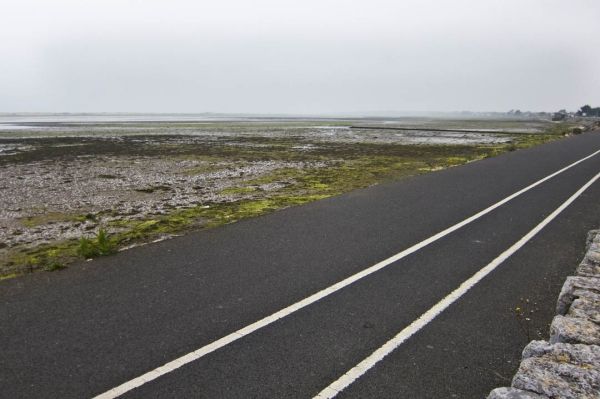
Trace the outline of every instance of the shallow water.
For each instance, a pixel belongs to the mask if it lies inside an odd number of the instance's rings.
[[[8,114],[0,115],[0,125],[4,123],[22,124],[33,123],[99,123],[122,122],[167,122],[190,121],[206,122],[219,121],[245,121],[262,120],[258,118],[213,116],[202,114],[110,114],[105,114]]]
[[[33,129],[36,128],[31,126],[25,125],[16,124],[10,123],[12,124],[6,123],[0,123],[0,130],[24,130]]]

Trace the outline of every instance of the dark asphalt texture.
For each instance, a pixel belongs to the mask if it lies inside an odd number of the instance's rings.
[[[600,149],[600,133],[594,132],[421,176],[384,184],[237,223],[138,248],[74,266],[61,272],[36,274],[0,282],[0,398],[83,398],[97,395],[243,327],[378,262],[462,220],[564,166]],[[408,257],[320,301],[123,396],[127,398],[310,398],[366,357],[525,234],[600,171],[600,154],[535,188],[485,216]],[[583,255],[586,232],[600,224],[600,183],[595,183],[544,230],[468,293],[341,394],[339,398],[482,398],[494,387],[509,384],[527,340],[546,336],[563,278],[572,273]],[[533,312],[528,327],[519,323],[512,310],[527,299]]]

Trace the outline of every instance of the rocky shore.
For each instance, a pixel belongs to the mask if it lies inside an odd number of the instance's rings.
[[[351,129],[339,121],[325,122],[294,121],[290,122],[231,123],[151,122],[113,123],[37,123],[11,131],[11,124],[0,130],[0,278],[40,269],[54,270],[82,257],[77,248],[80,239],[94,239],[102,229],[109,235],[114,248],[121,248],[178,234],[185,229],[216,225],[364,187],[386,179],[413,175],[464,163],[561,137],[563,132],[546,134],[544,129],[555,126],[544,122],[472,122],[466,127],[490,129],[490,133],[474,132],[403,131],[368,129]],[[511,135],[497,132],[511,129],[535,132]]]
[[[324,167],[327,162],[254,161],[236,165],[198,160],[157,159],[153,157],[117,157],[103,156],[76,159],[69,161],[53,160],[14,165],[8,169],[0,169],[0,179],[3,183],[0,199],[3,205],[0,211],[0,240],[5,247],[82,237],[99,225],[106,225],[115,220],[141,220],[153,215],[163,215],[174,209],[188,208],[199,204],[240,200],[252,196],[247,193],[223,191],[245,180],[255,179],[282,168],[294,168],[299,169]],[[264,193],[277,189],[286,182],[282,181],[275,184],[257,185],[257,189]]]

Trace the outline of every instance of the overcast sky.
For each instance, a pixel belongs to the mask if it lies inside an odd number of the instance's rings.
[[[424,1],[246,0],[191,1],[181,0],[104,0],[92,1],[0,0],[0,112],[91,112],[95,111],[150,112],[330,113],[360,111],[484,111],[576,109],[587,102],[600,107],[600,0],[487,1],[483,0]]]

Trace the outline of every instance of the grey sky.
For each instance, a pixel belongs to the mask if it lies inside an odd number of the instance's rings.
[[[416,111],[505,110],[513,108],[537,110],[575,109],[587,102],[600,107],[600,0],[496,1],[429,1],[239,0],[199,1],[172,0],[66,1],[0,0],[0,112],[39,111],[53,112],[70,111],[309,113],[400,110]]]

